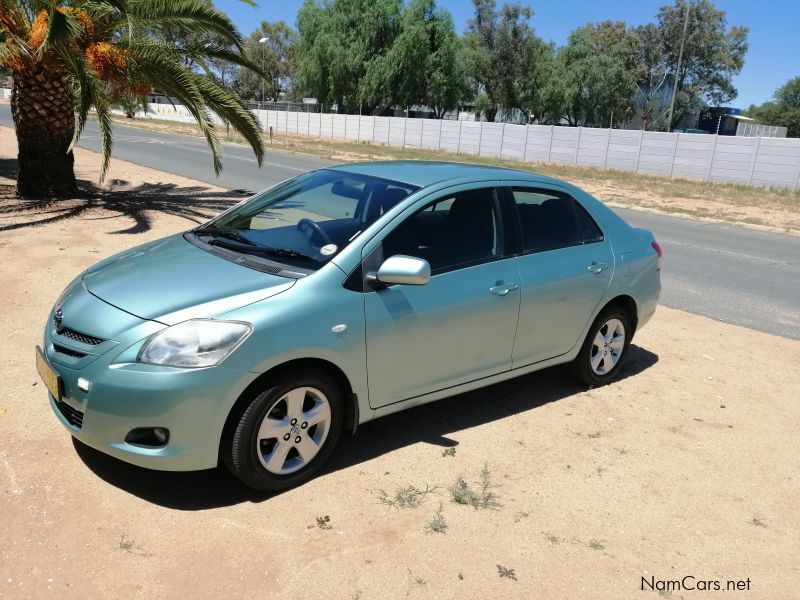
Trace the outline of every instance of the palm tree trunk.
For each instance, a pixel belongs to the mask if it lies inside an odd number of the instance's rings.
[[[69,148],[74,133],[75,119],[71,82],[67,77],[56,72],[50,72],[42,65],[37,65],[31,70],[14,74],[14,85],[12,93],[11,106],[16,129],[18,145],[18,161],[17,194],[22,197],[74,197],[78,192],[73,168],[74,160],[73,153]]]

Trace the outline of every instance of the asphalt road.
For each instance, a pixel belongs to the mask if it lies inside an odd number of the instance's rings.
[[[618,213],[632,225],[652,230],[664,250],[661,302],[665,305],[766,332],[800,340],[800,237],[635,211],[619,209]],[[218,178],[214,176],[209,151],[203,139],[115,125],[114,155],[121,159],[235,190],[254,192],[311,169],[329,165],[334,162],[298,154],[269,150],[260,170],[248,147],[232,144],[224,145],[224,170]],[[89,122],[79,145],[99,152],[99,139],[96,123]],[[8,105],[0,105],[0,124],[13,127]],[[741,351],[739,342],[720,340],[721,344],[731,344],[731,351]]]

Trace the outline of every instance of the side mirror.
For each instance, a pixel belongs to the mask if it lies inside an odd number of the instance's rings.
[[[409,256],[401,255],[394,255],[383,262],[377,272],[367,274],[367,280],[372,284],[392,284],[415,285],[425,285],[430,281],[431,271],[429,263],[425,260]]]

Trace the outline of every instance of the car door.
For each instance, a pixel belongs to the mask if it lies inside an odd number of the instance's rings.
[[[519,322],[513,353],[513,367],[517,368],[564,354],[573,348],[609,286],[614,268],[614,260],[611,245],[595,221],[576,199],[564,191],[544,186],[529,187],[515,186],[507,189],[516,210],[521,236],[521,251],[517,258],[520,273],[521,299]]]
[[[506,254],[497,187],[473,189],[464,186],[450,189],[409,216],[383,238],[364,260],[362,267],[364,276],[377,270],[384,259],[397,255],[413,256],[429,261],[431,268],[431,280],[425,285],[395,285],[373,288],[365,287],[365,307],[367,362],[371,407],[376,408],[509,370],[519,308],[518,270],[515,259]]]

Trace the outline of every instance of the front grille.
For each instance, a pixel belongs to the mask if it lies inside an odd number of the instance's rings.
[[[54,344],[53,347],[56,352],[75,358],[82,358],[86,356],[86,353],[81,352],[62,346],[58,344]]]
[[[61,413],[70,424],[79,429],[82,427],[84,413],[72,407],[63,401],[57,400],[55,403]]]
[[[66,328],[56,332],[59,333],[58,334],[69,339],[88,345],[100,345],[104,340],[94,337]]]

